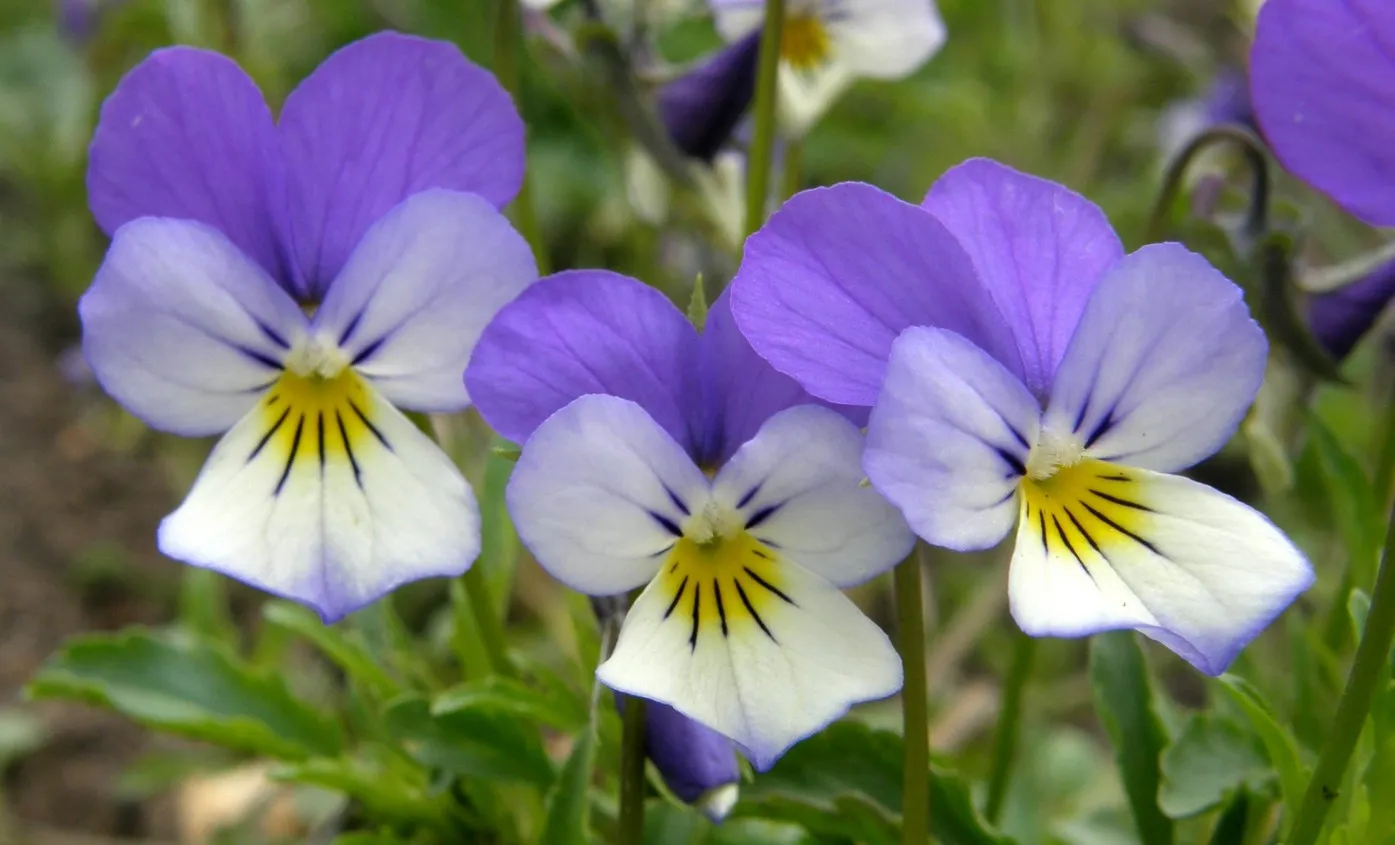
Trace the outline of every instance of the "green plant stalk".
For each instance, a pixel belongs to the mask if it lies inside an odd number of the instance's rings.
[[[906,845],[926,845],[929,834],[929,755],[927,677],[925,647],[925,628],[922,603],[922,576],[919,557],[914,552],[895,568],[894,585],[901,656],[904,668],[904,684],[902,692],[904,759],[902,810],[902,842]]]
[[[765,13],[760,45],[754,105],[754,131],[747,164],[745,231],[749,236],[763,225],[767,199],[769,195],[771,163],[776,126],[777,84],[781,42],[785,13],[785,0],[765,0]]]
[[[1027,680],[1031,674],[1037,640],[1018,631],[1015,636],[1012,664],[1004,684],[1003,701],[998,716],[994,740],[992,764],[985,807],[985,817],[995,824],[1000,816],[1020,735],[1020,718],[1023,695]]]
[[[623,725],[620,768],[619,815],[618,842],[622,845],[641,845],[643,838],[645,792],[645,751],[644,747],[645,699],[629,695],[624,702]]]
[[[802,139],[787,139],[784,147],[783,174],[779,198],[784,201],[799,191],[802,184],[804,155],[804,143]]]
[[[507,654],[503,623],[496,613],[491,599],[489,587],[481,567],[473,565],[462,577],[465,595],[470,611],[492,674],[511,675],[511,666]],[[457,610],[456,623],[458,628],[466,622]]]
[[[1329,806],[1337,796],[1348,762],[1360,736],[1395,636],[1395,534],[1395,512],[1391,512],[1383,554],[1372,597],[1372,603],[1361,640],[1329,734],[1295,817],[1292,831],[1284,845],[1313,845],[1321,832]]]
[[[500,0],[495,5],[493,70],[500,83],[511,96],[518,111],[522,113],[522,90],[520,74],[520,57],[522,46],[521,4],[516,0]],[[539,274],[544,276],[549,272],[546,248],[534,205],[531,181],[525,168],[524,180],[513,203],[513,214],[520,231],[532,249]]]

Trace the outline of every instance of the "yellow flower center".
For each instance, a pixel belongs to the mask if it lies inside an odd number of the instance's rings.
[[[773,549],[742,528],[728,533],[710,534],[701,539],[686,534],[678,538],[667,556],[657,584],[659,594],[669,599],[664,619],[676,617],[689,625],[689,646],[695,650],[700,639],[747,634],[758,630],[773,641],[775,637],[769,626],[770,608],[781,602],[794,605],[794,601],[782,588],[781,565]]]
[[[1020,518],[1048,556],[1058,554],[1072,557],[1088,571],[1087,562],[1098,556],[1107,557],[1107,549],[1120,543],[1136,543],[1155,551],[1153,544],[1146,539],[1152,509],[1140,502],[1137,494],[1142,478],[1135,472],[1125,467],[1085,458],[1059,468],[1047,477],[1039,478],[1029,475],[1021,480]]]
[[[376,442],[390,449],[379,427],[372,420],[373,409],[365,382],[352,368],[342,367],[335,376],[303,375],[288,368],[257,405],[264,432],[248,458],[249,462],[259,457],[285,464],[275,492],[279,493],[297,462],[316,461],[323,468],[328,460],[349,461],[357,480],[360,468],[359,457]]]
[[[831,44],[829,33],[815,11],[798,11],[787,15],[782,31],[780,50],[781,58],[796,71],[805,72],[811,71],[827,61],[831,52]]]

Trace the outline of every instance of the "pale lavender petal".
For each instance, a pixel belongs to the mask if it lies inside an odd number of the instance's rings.
[[[1002,361],[1016,375],[1023,369],[1010,329],[976,275],[971,260],[952,235],[933,215],[866,184],[845,183],[798,193],[746,242],[742,263],[732,284],[732,310],[737,324],[758,353],[813,394],[833,402],[869,406],[875,402],[892,343],[904,328],[915,325],[939,326],[960,333]]]
[[[1357,216],[1374,225],[1395,225],[1395,4],[1385,0],[1271,0],[1261,7],[1251,56],[1251,97],[1264,136],[1287,169]]]
[[[1126,257],[1107,273],[1091,298],[1059,368],[1042,426],[1084,448],[1088,457],[1165,472],[1180,471],[1211,455],[1230,438],[1260,388],[1267,357],[1267,342],[1261,329],[1251,318],[1239,288],[1198,255],[1177,244],[1148,245]]]
[[[829,406],[843,414],[860,427],[866,424],[866,407],[833,405],[810,395],[793,379],[777,371],[757,355],[737,328],[731,314],[728,292],[724,292],[710,308],[701,341],[703,404],[705,412],[699,463],[715,466],[723,466],[736,450],[753,437],[770,417],[782,410],[799,404],[812,403]]]
[[[1053,182],[1024,174],[989,159],[973,159],[948,171],[931,189],[922,204],[950,230],[969,254],[979,276],[1012,329],[1022,362],[1024,383],[1039,397],[1047,395],[1052,377],[1090,295],[1103,272],[1123,256],[1123,247],[1103,212],[1087,199]]]
[[[1380,317],[1395,294],[1395,260],[1380,266],[1364,277],[1340,289],[1311,296],[1308,301],[1307,315],[1309,326],[1314,336],[1335,359],[1340,360],[1346,357]]]
[[[305,292],[316,299],[330,285],[366,230],[383,214],[414,193],[433,187],[477,193],[499,208],[513,199],[521,184],[524,166],[524,125],[509,97],[489,73],[468,61],[453,44],[388,32],[373,35],[337,51],[290,94],[281,113],[280,128],[288,174],[292,212],[285,235]]]
[[[281,362],[291,346],[305,334],[306,318],[286,293],[254,262],[238,250],[223,234],[199,222],[145,217],[120,227],[92,285],[79,302],[84,352],[101,386],[128,410],[156,428],[192,437],[221,433],[243,417],[281,373]]]
[[[579,397],[589,394],[608,394],[633,401],[690,454],[697,452],[700,422],[699,339],[691,324],[662,293],[632,278],[601,270],[566,271],[541,280],[498,314],[481,335],[465,375],[466,388],[483,417],[503,436],[521,443],[549,416]]]
[[[417,193],[391,210],[367,231],[314,317],[314,331],[324,342],[340,348],[360,374],[368,378],[394,406],[425,412],[460,411],[470,404],[462,377],[481,332],[498,311],[537,279],[536,265],[528,244],[495,207],[476,194],[433,189]]]
[[[91,147],[87,181],[90,209],[102,229],[110,235],[126,222],[142,217],[165,217],[195,220],[215,227],[275,278],[284,279],[274,220],[279,211],[270,198],[280,196],[282,177],[276,134],[269,110],[257,86],[233,61],[217,53],[185,47],[159,49],[125,75],[103,105]]]

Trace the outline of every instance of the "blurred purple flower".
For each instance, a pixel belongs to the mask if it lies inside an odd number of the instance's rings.
[[[1378,320],[1395,293],[1395,261],[1390,261],[1378,267],[1362,278],[1337,290],[1309,296],[1307,315],[1310,329],[1317,340],[1337,361],[1344,359]]]
[[[675,796],[701,810],[714,822],[721,822],[729,812],[739,794],[740,772],[733,742],[725,736],[680,713],[670,706],[656,701],[647,701],[645,708],[645,753],[661,774],[665,783]],[[615,698],[622,715],[628,696],[616,692]]]
[[[71,42],[81,44],[89,40],[98,30],[100,16],[104,7],[120,0],[54,0],[55,13],[61,34]]]
[[[659,114],[672,140],[688,156],[710,162],[726,142],[750,105],[754,90],[760,35],[757,30],[715,53],[696,67],[664,86],[657,95]]]

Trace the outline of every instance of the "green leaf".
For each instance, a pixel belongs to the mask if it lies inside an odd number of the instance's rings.
[[[1227,674],[1217,679],[1226,694],[1243,712],[1258,735],[1266,751],[1270,763],[1278,774],[1281,793],[1285,806],[1298,807],[1311,772],[1300,760],[1296,743],[1288,730],[1280,725],[1259,693],[1243,678]]]
[[[594,731],[588,726],[578,736],[554,789],[548,797],[546,823],[540,842],[544,845],[586,845],[589,841],[589,790],[594,762],[596,741]]]
[[[1250,798],[1243,789],[1237,793],[1221,814],[1216,824],[1210,839],[1211,845],[1234,845],[1243,841],[1248,822]]]
[[[700,332],[704,330],[709,308],[708,300],[706,295],[703,275],[699,272],[695,278],[688,306],[686,310],[686,315],[694,327]]]
[[[867,842],[890,835],[895,842],[900,816],[903,762],[901,738],[893,732],[877,730],[857,722],[844,719],[793,747],[774,767],[745,788],[736,812],[744,816],[755,815],[802,824],[816,835],[841,836]],[[1008,845],[1012,840],[992,829],[973,806],[967,784],[959,776],[932,767],[929,794],[932,835],[940,845]]]
[[[1173,824],[1158,806],[1160,775],[1159,760],[1167,738],[1153,708],[1151,687],[1143,655],[1132,632],[1122,631],[1097,635],[1090,642],[1090,671],[1096,710],[1114,745],[1116,762],[1143,845],[1170,845],[1174,840]]]
[[[588,714],[575,706],[577,702],[572,697],[560,697],[535,690],[517,681],[495,675],[482,680],[459,685],[441,694],[432,704],[432,715],[439,717],[465,711],[475,711],[500,713],[535,721],[568,732],[576,732],[585,727],[588,721]]]
[[[211,643],[162,638],[142,629],[113,634],[93,634],[72,639],[40,669],[26,691],[31,697],[73,699],[108,707],[150,728],[274,758],[296,761],[313,755],[337,755],[341,742],[338,726],[326,716],[291,695],[280,677],[256,672]]]
[[[457,776],[507,781],[523,781],[542,788],[552,786],[555,773],[542,745],[536,726],[505,713],[464,710],[433,716],[426,698],[409,695],[388,704],[384,717],[389,730],[424,765],[441,769]]]
[[[303,606],[283,601],[271,601],[263,606],[263,618],[268,622],[305,638],[356,682],[384,698],[394,696],[402,690],[400,684],[378,665],[357,632],[340,627],[325,626],[317,615]]]
[[[1260,793],[1274,778],[1263,747],[1255,737],[1230,720],[1208,714],[1199,714],[1191,717],[1175,740],[1167,747],[1160,761],[1162,781],[1158,802],[1163,812],[1173,819],[1188,818],[1218,806],[1234,794],[1249,789]]]
[[[1308,414],[1308,434],[1321,468],[1332,520],[1338,530],[1353,570],[1351,583],[1360,587],[1373,584],[1384,533],[1384,521],[1371,484],[1358,461],[1346,451],[1317,414]]]
[[[444,817],[440,801],[432,795],[425,772],[394,756],[393,750],[377,745],[366,745],[355,757],[318,758],[277,768],[270,774],[275,780],[303,784],[340,793],[360,803],[369,814],[381,820],[412,823],[441,824]]]

